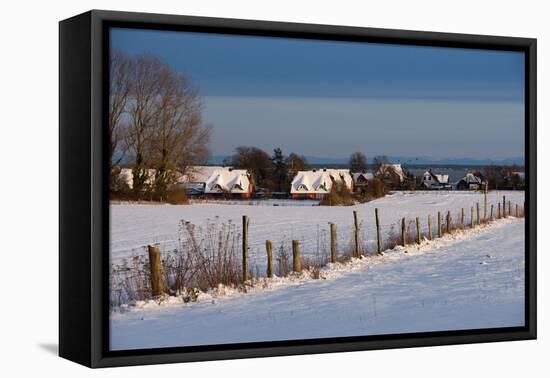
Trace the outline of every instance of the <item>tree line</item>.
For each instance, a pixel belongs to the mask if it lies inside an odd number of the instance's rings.
[[[110,186],[112,192],[127,190],[133,193],[135,197],[164,198],[177,181],[179,175],[184,175],[190,166],[205,163],[211,155],[208,146],[212,127],[202,122],[202,102],[198,90],[186,75],[175,70],[156,56],[148,54],[129,56],[116,49],[110,55],[109,67],[110,85],[108,130],[110,139]],[[120,173],[122,164],[130,168],[132,173],[131,190],[122,182]]]
[[[236,148],[233,154],[225,163],[235,168],[248,170],[251,179],[254,185],[258,189],[264,189],[271,192],[288,192],[292,180],[298,172],[311,169],[305,157],[296,153],[291,153],[285,157],[281,148],[275,148],[272,155],[259,148],[251,146],[241,146]]]
[[[523,172],[525,168],[514,164],[510,166],[487,166],[483,168],[482,173],[479,171],[479,176],[488,183],[488,189],[512,189],[521,190],[525,189],[525,181],[517,172]]]
[[[302,155],[293,152],[286,157],[281,148],[275,148],[271,155],[258,147],[250,146],[240,146],[235,149],[233,155],[224,161],[224,163],[238,169],[246,169],[249,173],[256,190],[265,190],[269,192],[289,192],[291,183],[298,172],[312,169],[306,158]],[[398,175],[386,156],[375,156],[372,162],[372,168],[375,178],[379,183],[385,187],[399,186],[401,183]],[[352,172],[366,172],[368,167],[367,158],[362,152],[354,152],[350,156],[347,167]],[[386,191],[386,188],[382,188],[381,191]],[[406,179],[410,177],[407,173]]]

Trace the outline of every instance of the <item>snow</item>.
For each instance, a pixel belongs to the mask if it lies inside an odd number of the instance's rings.
[[[382,164],[379,169],[379,172],[384,172],[385,176],[391,172],[399,177],[400,182],[403,182],[405,178],[405,174],[403,170],[403,168],[401,164]]]
[[[247,170],[218,169],[212,172],[205,185],[205,193],[222,193],[226,192],[243,194],[241,193],[248,193],[250,188],[250,182],[248,172]]]
[[[232,167],[214,166],[193,166],[189,168],[189,173],[181,177],[181,182],[198,183],[205,184],[214,172],[221,170],[228,170]]]
[[[282,243],[290,248],[291,241],[295,239],[300,240],[302,255],[325,255],[330,249],[329,221],[337,224],[338,250],[350,247],[353,240],[353,211],[357,210],[361,228],[360,233],[363,250],[373,251],[375,247],[375,228],[374,209],[379,207],[382,235],[387,236],[393,226],[395,234],[399,233],[398,223],[403,216],[412,221],[419,216],[423,232],[427,232],[427,216],[431,213],[435,228],[437,212],[442,212],[442,218],[449,209],[454,219],[458,219],[460,208],[465,207],[466,222],[469,222],[470,208],[478,202],[483,210],[483,194],[471,191],[425,192],[398,192],[377,200],[353,206],[340,207],[310,206],[312,201],[230,201],[226,203],[195,203],[191,205],[111,205],[111,231],[110,235],[111,261],[115,263],[132,255],[145,253],[144,246],[157,243],[163,251],[174,249],[178,244],[178,227],[182,219],[198,226],[204,225],[207,221],[232,222],[240,226],[242,215],[248,215],[250,219],[249,234],[249,249],[250,268],[265,272],[265,239],[271,240],[275,249]],[[514,204],[524,205],[524,191],[491,191],[488,195],[489,208],[493,203],[496,216],[497,202],[502,201],[503,195]],[[293,203],[306,206],[287,206]],[[279,203],[285,206],[272,206]]]
[[[481,184],[482,182],[481,178],[476,176],[472,173],[469,172],[460,180],[463,181],[468,184]]]
[[[295,194],[307,193],[312,194],[324,194],[329,193],[334,182],[340,182],[345,184],[347,188],[351,189],[353,185],[353,180],[349,170],[347,169],[317,169],[319,170],[299,171],[293,179],[291,183],[291,189],[290,193]]]
[[[524,325],[524,282],[525,224],[523,219],[508,218],[491,224],[451,235],[418,246],[398,247],[380,257],[369,257],[346,264],[330,265],[322,270],[320,279],[314,279],[305,274],[298,277],[266,279],[246,293],[227,290],[201,295],[197,303],[184,303],[177,297],[159,305],[154,301],[140,303],[123,311],[111,313],[111,349],[115,350],[316,338],[520,326]]]
[[[372,180],[374,177],[373,173],[369,172],[354,172],[353,174],[352,172],[353,181],[356,182],[362,177],[364,179],[368,181],[368,180]]]

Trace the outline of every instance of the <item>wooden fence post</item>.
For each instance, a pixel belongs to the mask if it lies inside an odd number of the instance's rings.
[[[503,214],[503,218],[506,218],[506,197],[504,194],[503,196],[502,209],[503,213],[501,214]]]
[[[331,247],[331,263],[335,263],[337,258],[337,233],[336,224],[332,223],[330,223],[330,227]]]
[[[495,205],[491,204],[490,215],[490,221],[493,221],[493,214],[494,206]]]
[[[464,208],[461,208],[460,226],[462,230],[463,228],[464,230]]]
[[[402,246],[405,246],[407,241],[406,240],[406,222],[405,218],[402,218],[401,223],[401,242]]]
[[[477,225],[480,225],[480,207],[478,202],[476,203],[477,217]]]
[[[273,274],[272,249],[272,245],[271,241],[267,240],[266,239],[266,243],[267,263],[267,269],[266,273],[268,278],[271,278]]]
[[[438,223],[437,221],[438,225],[438,238],[441,238],[442,234],[441,217],[441,213],[439,212],[437,213]]]
[[[417,237],[417,243],[420,244],[421,244],[421,236],[420,225],[420,221],[418,217],[416,217],[416,221]]]
[[[432,220],[431,215],[428,215],[428,236],[429,240],[431,240],[433,239],[432,226]]]
[[[451,215],[450,211],[447,212],[446,221],[446,231],[447,233],[451,233]]]
[[[509,199],[508,204],[508,215],[511,216],[512,214],[511,202]]]
[[[242,218],[242,270],[243,282],[247,281],[248,275],[248,236],[249,218],[245,214]]]
[[[484,216],[483,218],[484,222],[487,222],[487,214],[488,208],[487,210],[488,205],[487,205],[488,187],[488,183],[486,180],[484,187]]]
[[[376,227],[377,237],[377,253],[380,254],[382,253],[381,238],[380,228],[379,213],[378,208],[375,208]]]
[[[160,248],[149,245],[148,248],[149,260],[151,279],[152,297],[157,297],[163,295],[163,288],[161,272]]]
[[[474,207],[471,207],[471,220],[470,224],[471,228],[474,228]]]
[[[519,207],[517,203],[515,206],[516,219],[517,218],[519,217]]]
[[[299,242],[298,240],[294,240],[292,241],[293,259],[293,271],[296,272],[302,272],[301,265],[300,250],[299,246]]]
[[[354,257],[359,258],[361,255],[360,245],[359,232],[359,224],[358,220],[357,211],[353,211],[354,223]]]
[[[498,206],[497,219],[500,219],[501,217],[501,204],[499,201]]]

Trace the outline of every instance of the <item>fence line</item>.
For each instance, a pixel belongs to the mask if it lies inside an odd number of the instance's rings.
[[[250,219],[247,215],[242,216],[241,236],[241,252],[242,256],[240,281],[246,291],[246,283],[255,277],[262,276],[258,273],[254,274],[252,269],[263,255],[267,264],[265,277],[274,277],[274,261],[279,264],[279,274],[286,274],[290,270],[281,268],[284,249],[291,246],[292,271],[299,273],[312,267],[320,267],[329,262],[335,263],[349,257],[357,258],[374,253],[382,254],[383,250],[390,249],[398,245],[420,244],[425,239],[430,240],[441,237],[445,234],[454,232],[459,229],[465,229],[464,218],[464,208],[460,208],[459,217],[460,221],[453,222],[450,211],[446,212],[445,233],[443,229],[441,211],[437,212],[437,234],[433,235],[432,215],[428,214],[423,233],[421,217],[402,218],[393,223],[381,224],[382,212],[375,207],[374,221],[376,234],[370,241],[367,237],[367,227],[361,227],[367,223],[361,220],[357,211],[353,211],[353,225],[346,227],[330,221],[325,229],[317,228],[316,243],[311,243],[315,238],[302,236],[280,240],[279,244],[271,240],[265,240],[261,247],[256,243],[249,243],[249,231]],[[163,271],[165,262],[157,246],[148,245],[148,271],[126,268],[126,280],[134,280],[132,287],[142,292],[148,290],[152,298],[161,296],[175,286],[174,281],[169,284],[170,272]],[[473,229],[483,224],[507,217],[525,217],[525,204],[515,204],[513,213],[512,202],[504,197],[497,204],[497,218],[494,217],[494,204],[484,204],[484,208],[490,207],[490,215],[482,221],[481,211],[479,201],[475,205],[477,217],[474,213],[474,205],[470,209],[470,223],[469,228]],[[239,231],[237,227],[228,227],[226,231],[230,233]],[[197,243],[197,240],[181,240],[182,245],[186,243]],[[383,226],[388,232],[383,239],[382,232]],[[214,233],[225,228],[224,227],[214,228]],[[114,279],[112,285],[123,282]],[[195,229],[194,225],[186,224],[191,229]],[[310,256],[316,256],[318,260],[312,260]],[[416,228],[411,227],[411,223],[416,224]]]

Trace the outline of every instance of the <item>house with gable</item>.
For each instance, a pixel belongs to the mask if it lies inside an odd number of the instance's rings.
[[[484,180],[480,173],[476,172],[469,172],[455,184],[457,190],[477,190],[482,189]]]
[[[228,170],[232,167],[214,166],[191,166],[187,168],[187,169],[185,174],[178,175],[177,182],[178,187],[186,190],[188,194],[193,195],[201,195],[205,193],[206,182],[207,182],[214,172],[221,170]]]
[[[329,194],[334,184],[342,183],[351,191],[353,191],[354,184],[352,176],[350,173],[349,169],[313,169],[315,170],[303,171],[299,171],[291,182],[291,187],[290,191],[292,199],[322,199]]]
[[[213,170],[206,182],[204,192],[206,195],[213,196],[228,195],[237,196],[243,198],[248,198],[252,197],[253,187],[248,171],[241,169],[224,168]]]
[[[422,179],[421,184],[424,188],[431,189],[449,189],[452,187],[449,183],[449,175],[438,174],[434,174],[430,168],[423,175]]]
[[[391,188],[398,188],[402,187],[407,177],[405,170],[401,164],[388,164],[381,164],[377,171],[375,172],[375,176],[379,177],[385,184],[387,186]]]
[[[364,172],[355,172],[351,174],[353,179],[354,187],[354,191],[359,192],[365,192],[367,189],[370,179],[371,181],[374,177],[374,176],[371,172],[367,172],[363,171]]]

